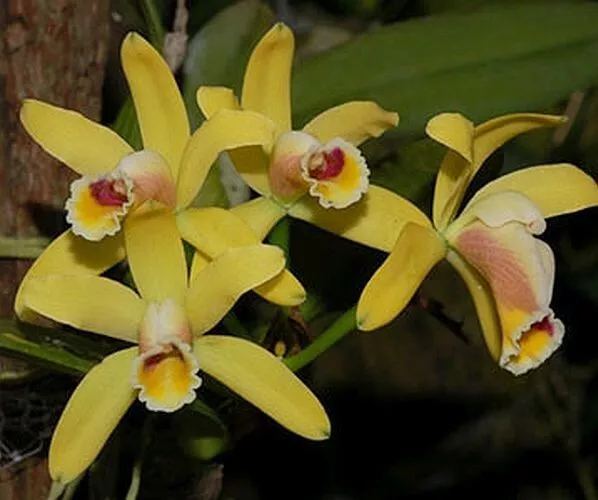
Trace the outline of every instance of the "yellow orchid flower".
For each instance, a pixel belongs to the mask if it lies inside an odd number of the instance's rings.
[[[31,277],[57,273],[82,274],[100,274],[124,258],[123,242],[120,232],[121,222],[133,206],[138,206],[148,199],[158,200],[178,212],[184,211],[199,191],[212,164],[220,152],[230,148],[268,142],[274,134],[274,125],[257,113],[232,110],[224,110],[205,123],[192,135],[182,97],[172,73],[159,53],[137,33],[129,33],[121,45],[121,60],[138,116],[144,149],[136,152],[119,136],[111,130],[86,118],[81,114],[31,99],[24,102],[20,114],[21,123],[35,141],[47,152],[83,176],[71,185],[71,196],[66,204],[68,221],[73,228],[59,236],[33,264],[21,286]],[[305,298],[305,292],[298,281],[285,270],[276,282],[256,291],[275,303],[295,306]],[[19,318],[27,317],[19,291],[14,305]]]
[[[201,380],[197,375],[198,370],[204,371],[224,384],[290,430],[306,438],[316,440],[326,439],[330,432],[330,423],[325,411],[315,396],[278,358],[252,342],[230,336],[202,335],[217,323],[243,293],[279,274],[285,263],[281,249],[263,244],[229,249],[216,258],[188,282],[184,253],[174,215],[168,207],[158,206],[154,208],[143,207],[127,216],[125,235],[127,253],[133,277],[140,295],[120,283],[99,276],[67,275],[48,275],[29,279],[23,290],[23,301],[27,307],[44,316],[75,327],[138,344],[108,356],[85,376],[71,397],[59,421],[50,445],[49,465],[52,478],[62,483],[69,483],[92,463],[113,430],[136,397],[152,411],[173,412],[195,399]]]
[[[436,181],[433,208],[433,222],[404,213],[393,214],[402,220],[402,230],[388,257],[366,286],[358,302],[357,321],[360,330],[369,331],[387,324],[402,311],[432,267],[444,257],[451,263],[464,280],[473,298],[486,343],[492,356],[504,368],[515,374],[521,374],[539,365],[560,345],[565,329],[550,308],[554,277],[554,256],[549,246],[535,237],[546,229],[545,219],[598,205],[598,187],[595,181],[570,163],[529,167],[501,177],[480,189],[457,217],[457,212],[472,179],[492,152],[516,135],[540,127],[557,125],[564,122],[563,117],[534,114],[515,114],[503,116],[475,126],[460,114],[441,114],[429,121],[426,130],[429,136],[449,148],[440,168]]]
[[[359,101],[349,102],[330,109],[317,116],[300,130],[291,130],[290,79],[294,47],[293,32],[285,25],[279,22],[269,30],[253,50],[246,69],[240,104],[231,89],[220,87],[201,87],[197,93],[197,103],[207,119],[224,110],[249,110],[261,114],[265,122],[273,122],[276,130],[271,141],[263,143],[262,147],[241,147],[229,153],[240,174],[250,187],[263,196],[231,209],[233,213],[247,222],[260,242],[279,219],[287,214],[313,223],[336,233],[374,246],[378,239],[370,229],[379,225],[378,219],[384,219],[388,225],[393,226],[381,209],[388,203],[389,198],[384,191],[369,185],[367,164],[357,147],[369,138],[376,137],[398,124],[398,114],[383,109],[373,102]],[[208,242],[197,241],[181,227],[182,235],[203,252]],[[185,221],[180,226],[187,226],[189,222]]]

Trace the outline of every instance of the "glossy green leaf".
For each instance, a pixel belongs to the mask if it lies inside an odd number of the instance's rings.
[[[378,29],[306,62],[294,71],[293,90],[293,105],[295,125],[300,125],[327,108],[352,99],[373,99],[386,108],[400,112],[402,121],[396,133],[406,134],[422,133],[425,122],[436,113],[443,111],[460,111],[476,122],[507,112],[541,110],[577,89],[586,87],[598,81],[598,65],[587,63],[598,59],[598,4],[543,3],[537,4],[490,8],[472,13],[433,16],[399,23]]]

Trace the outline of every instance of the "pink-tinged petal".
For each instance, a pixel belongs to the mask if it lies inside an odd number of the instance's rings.
[[[301,166],[304,156],[321,144],[313,137],[303,132],[291,131],[280,135],[273,146],[268,171],[268,177],[272,194],[284,203],[291,203],[307,191],[308,185],[303,176]]]
[[[117,167],[117,171],[121,172],[133,181],[135,198],[136,203],[140,204],[148,200],[158,201],[171,208],[174,209],[176,202],[176,187],[171,174],[169,166],[161,155],[152,151],[144,150],[127,156],[121,160]]]
[[[513,220],[498,227],[490,227],[480,220],[475,220],[461,229],[448,235],[449,242],[469,264],[475,268],[486,281],[492,291],[502,332],[502,350],[499,362],[501,366],[515,374],[519,374],[537,366],[549,356],[560,344],[564,330],[562,323],[555,319],[549,306],[554,282],[554,262],[551,251],[547,245],[534,238],[529,225]]]

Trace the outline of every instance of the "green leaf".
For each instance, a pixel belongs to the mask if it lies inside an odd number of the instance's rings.
[[[11,320],[3,319],[0,322],[0,349],[19,355],[29,360],[33,360],[42,365],[60,369],[67,372],[76,373],[85,373],[97,362],[79,355],[67,349],[56,337],[55,330],[19,323]]]
[[[274,21],[273,15],[267,6],[257,0],[245,0],[223,10],[208,22],[189,43],[187,57],[184,64],[183,96],[189,113],[192,126],[196,127],[204,120],[195,103],[195,94],[200,85],[219,85],[231,87],[238,93],[242,85],[243,74],[253,47]]]
[[[598,80],[598,65],[587,63],[598,59],[598,4],[538,4],[493,8],[472,13],[434,16],[390,25],[355,39],[344,45],[307,61],[293,72],[293,108],[296,125],[302,124],[329,107],[354,99],[371,99],[401,114],[400,134],[421,134],[426,121],[437,112],[460,111],[477,122],[508,112],[541,110],[577,89],[587,87]]]

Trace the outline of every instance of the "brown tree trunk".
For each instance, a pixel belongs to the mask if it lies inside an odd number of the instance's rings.
[[[31,97],[81,112],[92,119],[99,118],[108,40],[110,0],[3,0],[0,4],[0,165],[0,235],[30,237],[39,235],[56,236],[64,226],[63,207],[73,175],[67,168],[47,155],[31,139],[19,124],[18,111],[23,98]],[[33,459],[24,464],[17,470],[0,470],[0,500],[38,500],[46,497],[48,489],[47,463],[42,459]],[[0,317],[12,316],[12,305],[17,285],[30,264],[24,261],[0,260]],[[16,362],[1,358],[0,369],[18,369],[20,365]]]

